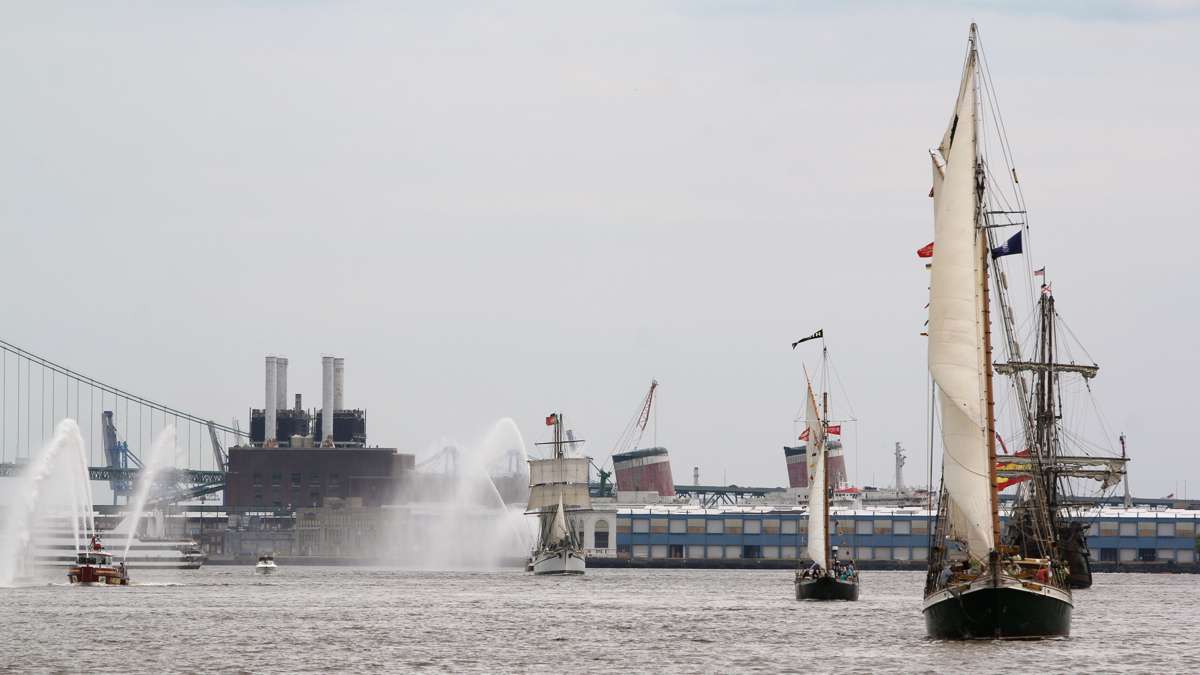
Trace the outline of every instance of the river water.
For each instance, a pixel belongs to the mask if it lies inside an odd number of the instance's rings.
[[[1077,592],[1072,638],[1036,642],[949,643],[926,640],[920,608],[921,572],[863,572],[862,599],[856,603],[799,603],[792,599],[791,572],[720,570],[592,570],[580,578],[533,577],[518,571],[474,572],[419,572],[380,568],[282,567],[276,576],[256,577],[249,567],[208,566],[198,571],[135,571],[134,587],[82,588],[59,585],[0,589],[0,671],[34,670],[163,672],[264,671],[311,672],[345,670],[472,672],[936,672],[1200,672],[1200,642],[1196,636],[1200,575],[1100,574],[1093,589]]]

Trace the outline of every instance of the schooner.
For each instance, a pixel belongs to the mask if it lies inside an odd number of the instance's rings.
[[[929,371],[935,387],[943,450],[942,484],[930,553],[923,607],[928,635],[943,639],[1031,638],[1069,635],[1073,604],[1067,568],[1059,548],[1059,515],[1043,488],[1054,480],[1049,471],[1051,449],[1038,444],[1031,414],[1022,414],[1026,437],[1030,442],[1026,472],[1029,487],[1018,494],[1011,518],[1022,537],[1003,536],[1000,520],[992,355],[990,270],[995,258],[1021,251],[1021,232],[997,248],[993,232],[1017,224],[1011,217],[1020,212],[1007,209],[994,194],[981,136],[982,114],[981,91],[991,89],[980,60],[976,25],[971,25],[968,49],[953,116],[938,148],[932,149],[935,246],[931,268],[928,334]],[[1019,357],[1012,338],[1010,309],[1000,305],[1009,357]],[[1020,406],[1028,406],[1023,371],[1015,375]],[[994,99],[986,106],[994,112]]]

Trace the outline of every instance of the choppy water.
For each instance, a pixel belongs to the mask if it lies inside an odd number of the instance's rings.
[[[920,572],[864,572],[860,603],[796,603],[788,571],[591,570],[584,578],[535,578],[518,571],[436,573],[370,568],[283,567],[275,577],[256,577],[249,568],[209,566],[199,571],[141,572],[132,588],[75,588],[61,585],[0,589],[0,670],[61,670],[162,672],[386,670],[572,672],[625,670],[639,672],[879,672],[883,671],[1064,672],[1200,672],[1200,642],[1196,638],[1200,576],[1098,574],[1094,589],[1077,592],[1073,638],[1038,642],[945,643],[926,640],[920,609]]]

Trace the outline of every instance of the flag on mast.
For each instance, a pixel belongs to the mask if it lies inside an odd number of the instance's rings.
[[[823,338],[823,329],[817,331],[811,335],[807,337],[802,338],[790,344],[793,350],[797,347],[796,346],[804,342],[815,339]]]
[[[1044,267],[1043,267],[1033,272],[1033,276],[1037,277],[1038,276],[1044,277],[1046,268]]]
[[[1022,238],[1022,232],[1019,231],[1011,237],[1003,244],[992,249],[991,252],[993,258],[997,258],[1010,255],[1023,253]]]

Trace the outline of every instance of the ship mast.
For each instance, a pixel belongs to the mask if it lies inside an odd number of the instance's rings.
[[[999,495],[997,490],[995,424],[989,281],[989,260],[991,248],[984,215],[986,180],[985,166],[980,158],[978,143],[979,131],[979,96],[975,95],[974,131],[972,141],[975,146],[976,163],[975,168],[975,224],[977,235],[980,239],[979,283],[982,300],[982,321],[984,355],[983,366],[985,382],[985,428],[988,456],[989,492],[991,503],[992,529],[994,546],[998,547],[1000,540]],[[972,66],[978,73],[977,36],[977,26],[972,22],[969,40]],[[973,84],[978,89],[979,83],[976,77]]]
[[[826,521],[826,525],[823,529],[824,533],[825,569],[829,570],[831,566],[831,540],[829,526],[829,461],[827,436],[828,430],[828,392],[823,390],[823,418],[821,422],[822,435],[821,442],[821,450],[824,468],[822,472],[822,497],[824,506],[823,511]],[[823,359],[828,356],[823,346]]]

